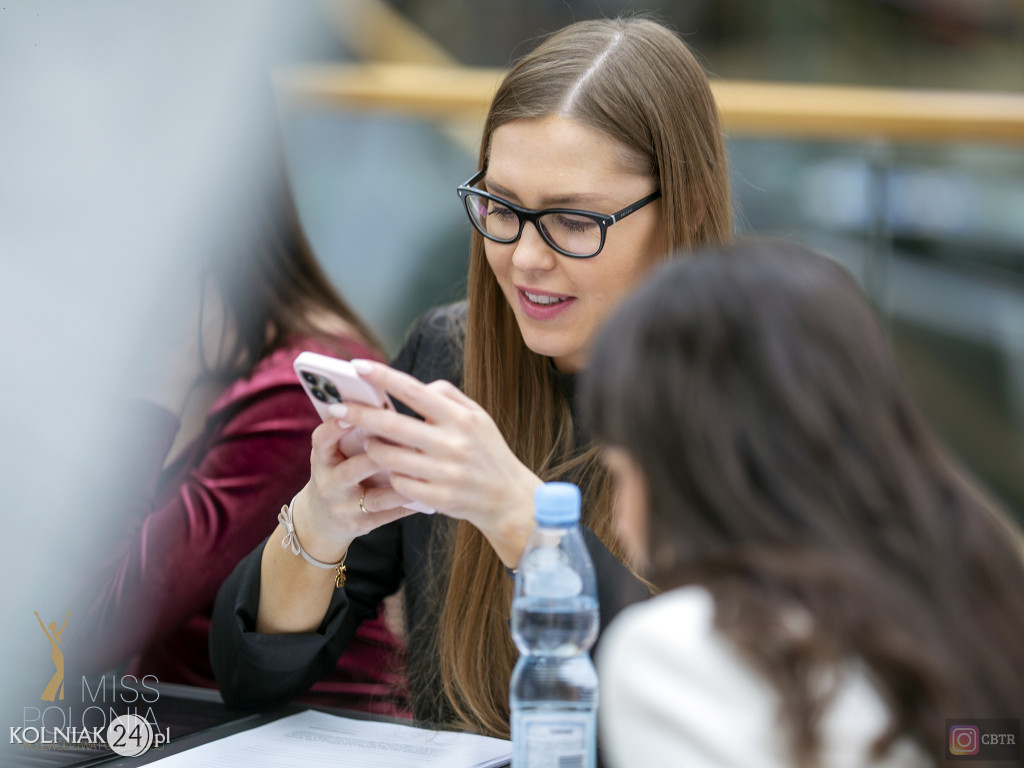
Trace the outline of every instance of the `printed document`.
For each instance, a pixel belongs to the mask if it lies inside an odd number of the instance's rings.
[[[491,768],[505,765],[511,760],[511,742],[472,734],[427,730],[406,725],[351,719],[312,710],[308,710],[150,763],[161,768],[287,768],[302,767],[389,768]]]

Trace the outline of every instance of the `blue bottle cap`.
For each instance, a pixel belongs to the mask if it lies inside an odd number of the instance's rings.
[[[535,507],[535,520],[542,525],[570,525],[578,522],[580,518],[581,500],[581,492],[575,484],[564,482],[549,482],[537,488],[534,495]]]

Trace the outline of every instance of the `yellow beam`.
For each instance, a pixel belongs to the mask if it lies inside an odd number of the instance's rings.
[[[291,101],[319,106],[398,113],[417,117],[483,120],[490,100],[504,74],[503,70],[460,67],[431,67],[412,64],[373,63],[308,67],[279,73],[275,80],[280,93]]]
[[[712,87],[727,133],[820,139],[849,139],[884,138],[907,141],[992,142],[1024,145],[1024,95],[1012,94],[827,86],[738,81],[713,81]],[[276,81],[283,96],[293,102],[364,111],[388,112],[412,117],[482,121],[491,97],[505,71],[498,69],[375,63],[300,68],[279,73]]]
[[[1024,144],[1024,95],[989,93],[827,86],[735,81],[716,81],[712,86],[727,131],[734,133],[819,138],[861,138],[874,137],[911,141],[968,142],[974,141]]]

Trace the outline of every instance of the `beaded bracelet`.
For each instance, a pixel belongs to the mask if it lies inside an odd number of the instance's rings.
[[[335,582],[336,589],[344,586],[347,574],[344,555],[338,563],[325,563],[311,556],[302,546],[295,531],[292,510],[298,495],[297,493],[289,505],[283,505],[278,517],[279,523],[285,527],[286,533],[281,542],[282,549],[290,548],[293,555],[301,555],[307,562],[316,567],[324,569],[332,569],[336,571]]]

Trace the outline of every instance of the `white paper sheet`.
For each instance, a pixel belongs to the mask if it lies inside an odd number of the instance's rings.
[[[312,710],[308,710],[150,763],[165,768],[294,768],[343,767],[348,768],[480,768],[503,765],[511,759],[511,741],[469,734],[426,730],[403,725],[345,718]]]

